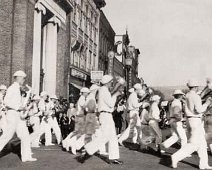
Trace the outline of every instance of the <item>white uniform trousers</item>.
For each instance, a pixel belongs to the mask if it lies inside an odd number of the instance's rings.
[[[160,128],[159,125],[158,121],[154,120],[150,120],[149,123],[149,125],[153,130],[155,134],[156,140],[155,141],[156,147],[162,143],[162,133]]]
[[[7,121],[7,125],[6,129],[7,129],[0,138],[0,151],[2,150],[7,143],[11,140],[15,133],[17,134],[18,138],[20,138],[21,142],[21,154],[22,160],[30,159],[31,157],[31,156],[30,137],[28,129],[26,125],[26,121],[21,119],[20,117],[20,113],[14,110],[8,110],[8,111],[6,115]]]
[[[130,118],[129,124],[127,128],[121,135],[119,139],[120,144],[121,143],[126,140],[131,136],[132,136],[133,141],[135,144],[138,140],[139,143],[141,143],[142,135],[141,127],[141,123],[138,111],[130,111],[129,114],[129,120]],[[135,129],[137,130],[137,133],[134,133]]]
[[[172,133],[171,137],[170,137],[163,142],[163,146],[166,148],[167,148],[171,147],[174,144],[179,140],[181,141],[181,147],[185,146],[187,143],[187,138],[185,128],[184,130],[183,125],[181,121],[175,122],[177,121],[173,122],[169,125],[171,125],[171,129]]]
[[[37,116],[31,116],[30,118],[30,122],[33,126],[32,127],[33,131],[30,135],[31,140],[31,144],[33,147],[37,147],[39,146],[40,130],[40,118]]]
[[[207,167],[208,165],[208,158],[207,149],[207,145],[205,137],[205,132],[202,120],[199,118],[188,118],[188,124],[191,130],[191,135],[188,143],[175,153],[172,156],[172,160],[176,162],[178,162],[182,160],[193,153],[193,152],[197,151],[199,158],[200,158],[199,167]]]
[[[74,133],[75,132],[71,132],[62,142],[63,149],[64,148],[69,148],[69,141],[72,137]]]
[[[51,128],[47,121],[45,119],[47,118],[43,117],[40,125],[40,129],[39,140],[40,138],[44,133],[45,135],[45,145],[47,146],[52,144],[52,141]]]
[[[99,132],[94,133],[96,134],[90,135],[89,136],[84,134],[85,135],[82,135],[77,139],[76,144],[75,146],[76,150],[80,150],[80,149],[87,144],[85,143],[89,143],[88,142],[93,140],[97,137],[98,137]],[[106,148],[103,143],[99,150],[100,152],[100,154],[105,154],[106,152]]]
[[[6,130],[7,122],[6,115],[5,111],[1,111],[0,116],[1,114],[0,123],[0,130],[2,130],[4,132]]]
[[[117,159],[119,159],[119,149],[117,137],[116,133],[115,124],[111,113],[103,112],[101,112],[99,117],[100,123],[100,127],[101,133],[89,143],[85,145],[85,148],[88,153],[88,154],[92,155],[101,149],[104,144],[105,146],[108,142],[108,146],[109,158],[110,160]]]
[[[55,134],[57,141],[58,144],[60,144],[61,140],[62,137],[60,128],[57,121],[56,117],[49,117],[48,120],[48,122],[50,126],[53,130]]]

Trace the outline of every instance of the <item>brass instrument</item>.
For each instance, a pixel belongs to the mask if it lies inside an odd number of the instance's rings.
[[[31,94],[32,88],[28,85],[26,85],[26,87],[28,91],[25,90],[24,92],[26,93],[26,97],[25,97],[23,102],[22,107],[27,107],[27,105],[29,101]],[[28,115],[29,111],[28,110],[20,112],[21,119],[25,119]]]
[[[113,95],[117,92],[120,91],[118,92],[123,93],[124,89],[124,88],[126,85],[126,81],[121,77],[115,77],[114,85],[112,90],[111,91],[112,96]]]
[[[203,103],[205,103],[209,97],[212,97],[212,89],[210,89],[207,85],[202,91],[200,95]]]

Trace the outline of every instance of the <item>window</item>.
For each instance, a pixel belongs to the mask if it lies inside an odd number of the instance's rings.
[[[92,24],[90,22],[90,38],[92,38]]]
[[[95,15],[95,19],[94,23],[95,21],[95,25],[96,27],[98,23],[97,22],[97,17]]]
[[[93,60],[93,70],[95,70],[96,59],[96,55],[94,55]]]
[[[85,28],[85,32],[87,35],[88,23],[87,18],[86,16],[84,22]]]
[[[92,53],[93,52],[89,51],[89,69],[92,69]]]
[[[74,6],[73,17],[73,19],[76,23],[76,8],[78,7]]]
[[[94,27],[94,42],[96,42],[97,35],[97,31]]]

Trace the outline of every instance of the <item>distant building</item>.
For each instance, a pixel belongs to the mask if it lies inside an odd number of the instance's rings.
[[[98,52],[99,46],[99,29],[100,9],[102,1],[84,0],[74,0],[74,8],[72,13],[71,22],[71,38],[72,42],[71,47],[70,73],[70,95],[75,97],[78,93],[77,89],[79,89],[83,86],[90,86],[90,72],[93,71],[98,70],[98,60],[99,56]]]
[[[108,52],[114,49],[114,43],[115,33],[109,22],[106,17],[103,11],[100,11],[100,19],[99,30],[100,28],[99,37],[99,61],[98,65],[99,70],[104,71],[104,73],[106,73],[108,68]]]
[[[99,31],[100,29],[99,38],[99,70],[104,71],[105,74],[109,73],[108,72],[108,66],[109,62],[108,57],[108,52],[110,51],[114,51],[115,36],[115,32],[109,22],[103,11],[100,11],[100,22]],[[124,70],[123,63],[122,63],[116,58],[114,58],[113,63],[113,67],[114,75],[116,76],[120,76],[124,77]]]

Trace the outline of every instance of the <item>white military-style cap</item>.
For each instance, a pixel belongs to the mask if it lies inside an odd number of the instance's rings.
[[[136,83],[133,87],[135,88],[133,89],[140,90],[142,89],[142,85],[138,83]]]
[[[181,91],[183,90],[178,90],[180,89],[176,90],[175,90],[173,94],[173,96],[176,95],[186,95]]]
[[[74,107],[74,103],[71,103],[68,105]]]
[[[16,71],[13,75],[13,77],[26,77],[27,76],[25,72],[20,70],[18,71]]]
[[[200,86],[198,82],[195,80],[189,80],[187,84],[188,87],[196,87]]]
[[[133,88],[131,88],[128,90],[130,94],[131,93],[132,93],[136,90]]]
[[[144,96],[146,93],[144,90],[140,89],[138,93],[140,96]]]
[[[55,95],[51,95],[50,97],[51,99],[55,99],[58,100],[57,96]]]
[[[40,100],[40,96],[36,95],[31,99],[34,100]]]
[[[41,98],[42,97],[46,95],[48,95],[46,91],[44,91],[40,93]]]
[[[90,93],[90,90],[88,88],[84,87],[79,91],[82,93]]]
[[[0,90],[7,90],[7,87],[6,86],[2,84],[1,86],[0,84]]]
[[[164,107],[168,105],[168,101],[162,101],[161,104],[162,107]]]
[[[155,96],[152,96],[151,100],[153,101],[157,101],[161,99],[161,97],[157,95],[153,95]]]
[[[104,75],[102,78],[101,82],[103,85],[108,83],[112,81],[113,79],[114,78],[110,75]]]
[[[100,87],[98,85],[94,84],[90,87],[90,91],[98,90]]]

